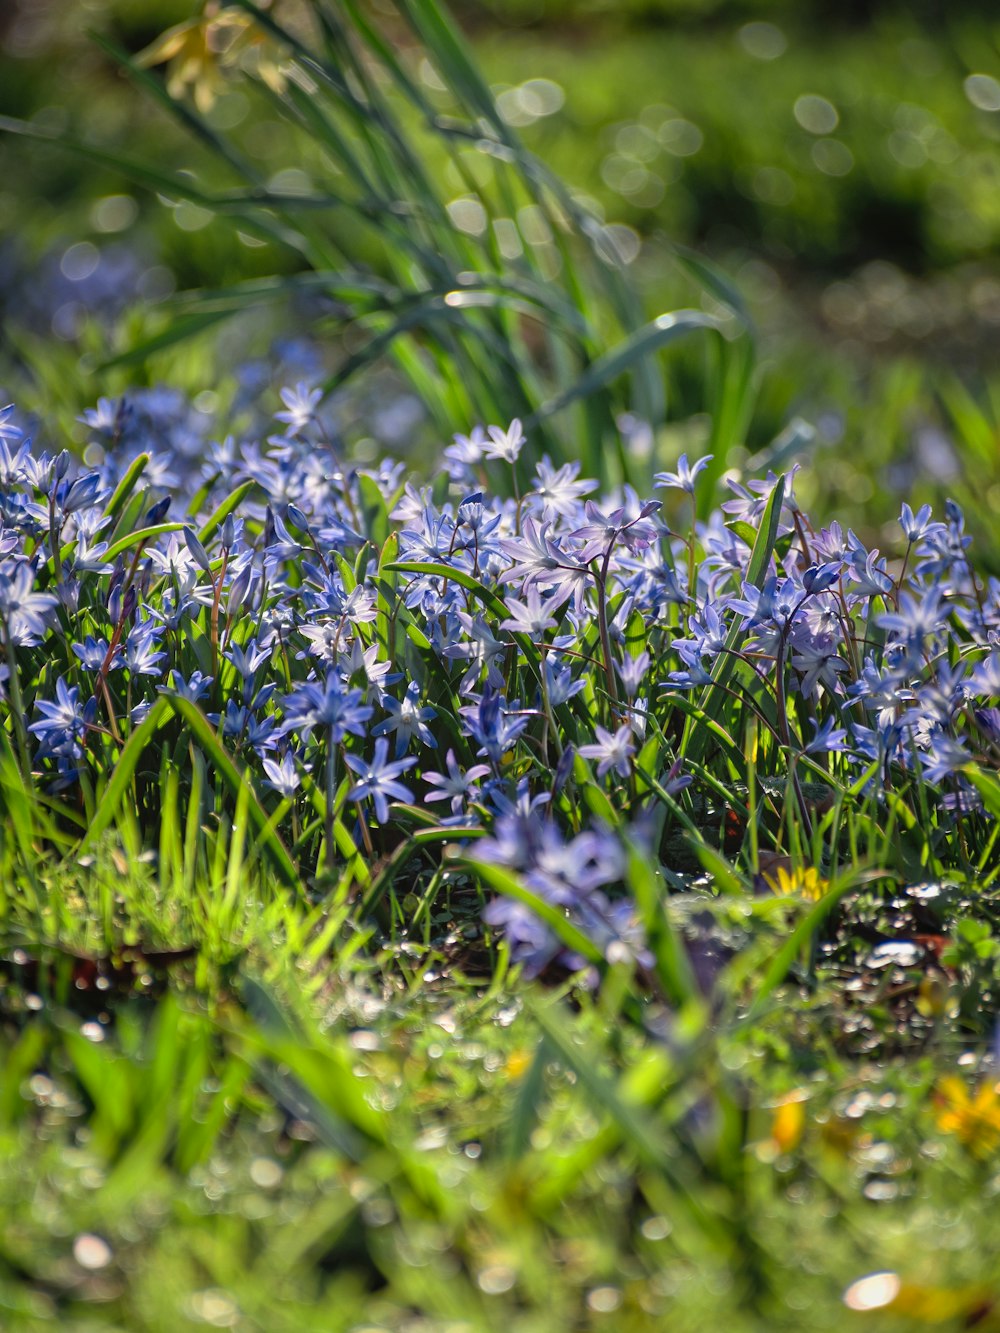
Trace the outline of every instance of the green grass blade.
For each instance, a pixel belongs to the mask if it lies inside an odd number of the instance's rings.
[[[561,411],[571,404],[589,397],[669,344],[693,332],[718,328],[718,322],[711,314],[696,310],[681,310],[663,315],[632,334],[622,343],[592,363],[576,382],[541,406],[525,423],[529,426]]]
[[[776,541],[785,488],[785,476],[777,477],[759,526],[747,569],[747,583],[759,589],[763,587]],[[737,660],[735,655],[746,636],[737,618],[730,629],[723,652],[718,657],[712,672],[713,683],[706,687],[700,703],[701,712],[708,719],[717,721],[725,705],[724,688],[732,677]],[[689,756],[696,762],[702,761],[711,733],[700,718],[694,719],[689,717],[681,747],[682,755]]]

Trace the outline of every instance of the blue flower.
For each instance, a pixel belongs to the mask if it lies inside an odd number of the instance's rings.
[[[805,748],[804,753],[809,754],[817,754],[842,752],[848,749],[846,729],[834,727],[835,719],[830,717],[817,727],[815,733]]]
[[[233,665],[237,673],[247,688],[247,692],[252,696],[255,675],[259,668],[270,659],[272,651],[270,647],[259,647],[256,638],[251,638],[244,647],[232,643],[224,655]]]
[[[453,750],[449,749],[446,756],[447,774],[428,772],[423,773],[423,780],[436,789],[427,793],[424,799],[426,803],[449,799],[452,813],[457,815],[462,812],[464,802],[475,800],[479,794],[479,789],[475,784],[478,779],[489,775],[490,771],[489,766],[484,764],[474,765],[463,772],[458,764]]]
[[[94,672],[98,671],[102,668],[107,657],[109,646],[108,642],[88,635],[83,644],[75,643],[71,645],[72,651],[79,659],[84,669]],[[113,670],[121,666],[120,653],[117,648],[108,669]]]
[[[266,784],[287,799],[291,799],[302,784],[292,751],[288,749],[279,761],[267,756],[262,757],[262,764],[266,777]]]
[[[632,729],[630,724],[626,723],[613,734],[599,725],[595,727],[596,742],[578,747],[578,753],[585,758],[592,758],[598,760],[597,773],[599,777],[604,777],[611,769],[623,778],[628,778],[630,771],[630,761],[635,753],[635,746],[632,740]]]
[[[315,419],[316,411],[323,397],[323,391],[319,388],[313,388],[305,381],[300,381],[292,388],[282,388],[280,394],[286,410],[275,413],[275,419],[287,424],[287,436],[293,437],[300,433]]]
[[[505,753],[511,749],[528,724],[528,716],[516,715],[517,705],[508,706],[506,698],[487,688],[475,704],[462,707],[459,711],[464,721],[467,732],[476,740],[480,747],[478,753],[484,755],[497,764]]]
[[[909,543],[914,543],[924,538],[932,527],[944,527],[939,524],[933,524],[931,520],[932,513],[931,506],[927,504],[922,505],[915,516],[910,505],[904,502],[901,507],[901,512],[898,520],[903,533]]]
[[[205,675],[199,671],[195,670],[186,682],[180,672],[175,669],[170,672],[169,687],[159,687],[161,692],[175,694],[192,702],[196,703],[207,695],[213,682],[213,678]]]
[[[676,472],[665,471],[656,474],[654,478],[654,485],[660,488],[672,488],[684,491],[693,496],[695,492],[695,484],[699,475],[708,465],[715,455],[709,454],[697,460],[693,466],[689,466],[687,454],[683,453],[679,458]]]
[[[57,599],[49,593],[37,593],[33,591],[34,569],[25,559],[0,564],[0,627],[5,638],[14,646],[36,646],[46,633],[52,615],[57,605]]]
[[[929,750],[920,756],[925,780],[936,785],[959,771],[971,762],[971,756],[962,743],[940,732],[934,739]]]
[[[506,430],[494,425],[488,427],[488,438],[483,445],[485,457],[489,459],[498,459],[514,464],[517,459],[526,440],[520,419],[514,418]]]
[[[887,572],[884,561],[878,562],[879,551],[876,549],[868,552],[859,543],[850,553],[847,560],[849,574],[856,593],[862,597],[881,596],[892,591],[895,585],[893,579]]]
[[[373,708],[363,702],[362,690],[346,689],[337,673],[329,672],[324,683],[308,681],[301,684],[283,700],[285,720],[281,730],[282,736],[295,731],[305,740],[318,726],[328,732],[332,744],[339,744],[348,734],[365,735],[365,724],[373,714]]]
[[[926,639],[935,636],[946,622],[950,613],[948,607],[943,604],[941,589],[934,585],[921,597],[912,596],[908,593],[901,594],[899,607],[896,612],[880,614],[877,618],[877,624],[882,628],[893,632],[915,658],[921,656]]]
[[[82,752],[81,741],[88,726],[92,724],[96,715],[96,700],[92,698],[84,705],[80,705],[78,687],[68,687],[64,677],[60,677],[56,683],[56,702],[39,700],[36,705],[41,717],[27,727],[29,731],[39,736],[43,754],[78,757]]]
[[[500,622],[500,628],[526,634],[533,640],[541,640],[546,630],[556,628],[557,622],[552,613],[553,599],[543,599],[537,585],[533,585],[527,592],[527,602],[522,602],[510,597],[506,598],[506,607],[511,613],[510,617]]]
[[[167,653],[156,650],[163,630],[151,620],[138,621],[128,636],[124,648],[124,663],[133,675],[161,675],[161,663],[166,659]]]
[[[373,737],[396,734],[396,758],[405,752],[415,735],[427,746],[435,749],[438,743],[426,723],[436,717],[436,710],[432,707],[419,705],[419,685],[415,681],[410,683],[402,701],[386,696],[382,703],[390,716],[370,729]]]
[[[398,800],[412,802],[413,792],[398,780],[400,774],[416,763],[416,758],[410,757],[388,762],[388,741],[382,737],[376,741],[373,759],[369,761],[357,755],[349,754],[345,756],[346,763],[360,779],[348,792],[348,799],[359,801],[370,798],[374,804],[378,824],[386,824],[389,818],[388,797],[395,796]]]

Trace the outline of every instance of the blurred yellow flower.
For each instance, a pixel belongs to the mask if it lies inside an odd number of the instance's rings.
[[[778,866],[774,873],[766,873],[764,877],[775,893],[782,896],[794,896],[814,901],[818,901],[826,894],[830,882],[822,878],[814,867],[802,868],[790,871],[783,866]]]
[[[994,1152],[1000,1143],[1000,1092],[996,1083],[985,1081],[972,1096],[964,1082],[958,1076],[946,1076],[939,1081],[934,1096],[937,1109],[937,1124],[942,1131],[956,1135],[969,1151],[976,1157],[985,1157]]]
[[[922,979],[919,986],[916,1007],[919,1013],[925,1018],[935,1018],[946,1016],[954,1017],[958,1011],[958,1001],[945,981],[938,976],[927,976]]]
[[[786,1096],[775,1106],[771,1126],[771,1138],[778,1151],[783,1154],[791,1153],[798,1145],[802,1137],[806,1122],[805,1102],[807,1095],[803,1090],[796,1090]]]
[[[167,89],[171,97],[180,99],[190,92],[198,110],[204,114],[210,111],[225,84],[223,68],[233,66],[250,52],[255,71],[274,91],[282,91],[284,78],[279,66],[275,46],[249,15],[220,7],[218,0],[207,0],[202,14],[167,30],[135,58],[141,67],[167,63]]]
[[[524,1076],[534,1059],[534,1052],[520,1048],[513,1051],[509,1056],[506,1063],[505,1072],[511,1080],[517,1080]]]

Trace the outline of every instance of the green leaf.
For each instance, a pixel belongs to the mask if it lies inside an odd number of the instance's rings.
[[[137,530],[124,536],[110,546],[104,557],[106,561],[112,562],[125,551],[146,543],[168,533],[182,531],[185,525],[181,523],[168,522]]]
[[[967,765],[962,770],[978,791],[983,800],[984,804],[994,817],[1000,819],[1000,782],[993,775],[974,765]]]
[[[150,459],[150,454],[141,452],[132,462],[118,484],[105,510],[105,516],[113,519],[117,517],[122,508],[131,495]]]
[[[211,725],[195,704],[185,698],[171,695],[158,702],[167,702],[186,724],[218,775],[222,776],[235,797],[245,788],[249,816],[256,829],[261,843],[281,879],[300,894],[304,891],[295,865],[277,834],[267,813],[262,806],[247,775],[238,768],[222,745]]]
[[[169,718],[171,710],[169,699],[161,696],[152,706],[144,719],[132,733],[122,750],[112,770],[110,778],[102,793],[96,812],[82,839],[82,847],[92,846],[113,822],[124,800],[131,790],[132,781],[139,761],[158,730]]]
[[[718,321],[708,313],[696,310],[682,310],[665,314],[633,333],[620,344],[593,362],[574,384],[548,401],[525,421],[526,428],[561,411],[572,403],[588,397],[624,373],[633,369],[657,351],[692,332],[718,328]]]
[[[203,544],[209,540],[223,525],[227,517],[236,510],[249,493],[253,490],[257,483],[251,479],[241,484],[222,501],[198,532],[198,537]]]
[[[785,488],[785,478],[782,474],[776,480],[756,534],[748,565],[746,582],[759,589],[763,587],[776,540]],[[736,655],[746,635],[737,618],[728,633],[724,649],[718,656],[712,672],[712,684],[706,687],[701,700],[701,710],[707,719],[717,721],[725,705],[724,687],[728,684],[734,672],[737,660]],[[702,720],[688,719],[680,752],[697,762],[702,759],[709,742],[709,729]]]
[[[674,1005],[681,1006],[697,998],[698,988],[683,939],[674,929],[666,908],[667,882],[656,874],[647,849],[630,840],[627,845],[626,880],[642,921],[648,944],[654,956],[656,973],[665,994]]]
[[[624,1100],[611,1080],[599,1070],[601,1061],[596,1051],[580,1045],[574,1040],[563,1017],[553,1005],[539,1005],[532,1008],[532,1014],[562,1064],[574,1074],[593,1103],[608,1115],[618,1131],[622,1142],[644,1162],[662,1169],[669,1169],[672,1154],[670,1146],[654,1123],[650,1121],[642,1110]]]
[[[112,356],[102,359],[95,368],[100,372],[140,365],[153,355],[194,337],[216,324],[229,317],[228,312],[197,312],[172,321],[167,328]]]

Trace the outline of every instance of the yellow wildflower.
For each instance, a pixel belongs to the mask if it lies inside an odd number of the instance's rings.
[[[926,976],[920,982],[916,1004],[917,1011],[925,1018],[938,1018],[946,1015],[953,1017],[958,1013],[958,1003],[946,982],[938,976]]]
[[[801,1140],[806,1125],[806,1112],[805,1103],[807,1095],[803,1090],[796,1090],[784,1097],[775,1105],[771,1126],[771,1139],[778,1152],[784,1154],[792,1152]]]
[[[285,83],[275,56],[265,48],[272,45],[250,15],[219,7],[218,0],[207,0],[202,14],[167,30],[137,57],[137,63],[144,67],[167,63],[167,90],[172,98],[181,99],[190,91],[198,110],[204,114],[210,111],[224,86],[223,68],[233,66],[247,53],[252,53],[255,70],[266,83],[279,92]]]
[[[533,1062],[534,1052],[520,1048],[512,1051],[506,1062],[505,1073],[513,1080],[517,1080],[523,1077]]]
[[[801,868],[789,871],[783,866],[778,866],[774,873],[766,873],[764,877],[775,893],[782,896],[794,896],[818,902],[828,890],[829,881],[822,878],[814,867]]]
[[[942,1131],[956,1135],[973,1156],[983,1158],[994,1152],[1000,1144],[1000,1085],[985,1080],[972,1096],[963,1080],[956,1076],[947,1076],[939,1081],[934,1098],[937,1108],[937,1124]]]

